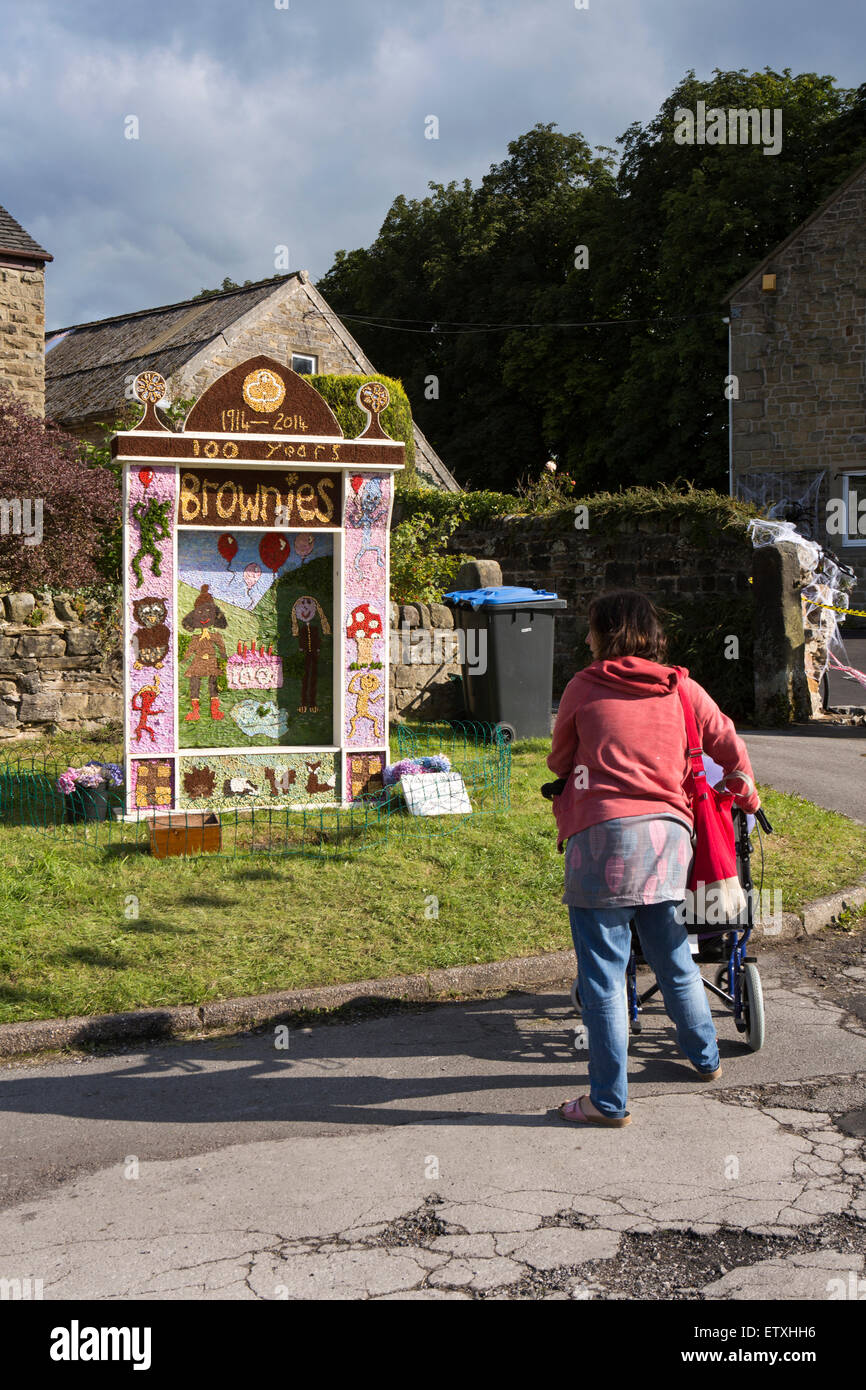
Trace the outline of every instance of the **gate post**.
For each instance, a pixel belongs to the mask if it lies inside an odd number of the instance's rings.
[[[812,711],[805,666],[805,640],[801,594],[801,565],[797,547],[791,541],[757,547],[753,557],[755,717],[757,723],[775,725],[810,719]]]

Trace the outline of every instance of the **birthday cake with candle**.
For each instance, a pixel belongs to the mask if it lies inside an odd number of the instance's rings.
[[[282,658],[274,653],[272,644],[265,649],[264,645],[257,646],[253,639],[251,648],[244,642],[238,642],[237,653],[230,656],[227,661],[227,683],[230,690],[242,691],[278,689],[283,685]]]

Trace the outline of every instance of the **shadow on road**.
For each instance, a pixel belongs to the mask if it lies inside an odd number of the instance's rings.
[[[88,1067],[73,1075],[7,1073],[0,1085],[0,1111],[157,1125],[188,1125],[305,1122],[379,1126],[461,1119],[487,1126],[548,1124],[550,1113],[507,1113],[508,1105],[521,1106],[520,1092],[560,1086],[572,1094],[586,1076],[586,1055],[574,1051],[572,1036],[575,1019],[564,993],[514,994],[497,999],[414,1007],[361,1023],[328,1024],[307,1033],[289,1030],[287,1051],[277,1047],[276,1025],[263,1032],[152,1047],[143,1058],[139,1048],[127,1067],[95,1073]],[[630,1072],[645,1083],[697,1082],[691,1066],[678,1054],[673,1029],[659,1005],[647,1006],[644,1016],[652,1026],[632,1042]],[[489,1113],[473,1109],[471,1099],[492,1092],[513,1094]],[[719,1038],[722,1060],[743,1055],[749,1048],[738,1039]],[[402,1106],[400,1102],[428,1100],[428,1106]],[[494,1065],[480,1068],[466,1065],[474,1060]],[[370,1071],[358,1070],[367,1061],[374,1064]]]

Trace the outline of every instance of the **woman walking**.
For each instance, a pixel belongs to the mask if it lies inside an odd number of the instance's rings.
[[[693,818],[687,784],[689,767],[684,716],[677,690],[678,670],[664,664],[666,641],[656,609],[644,595],[628,589],[596,597],[590,607],[587,640],[595,660],[568,683],[558,710],[548,767],[566,784],[553,801],[560,853],[565,849],[565,894],[577,958],[583,1021],[588,1033],[590,1093],[559,1106],[563,1119],[618,1128],[631,1123],[627,1105],[628,1023],[624,979],[631,946],[631,919],[635,921],[644,956],[658,979],[667,1012],[675,1025],[679,1048],[704,1081],[722,1075],[715,1028],[698,967],[691,956],[682,907],[692,858]],[[742,809],[753,813],[760,805],[745,744],[707,692],[681,669],[678,681],[693,710],[703,750],[724,769],[726,786]]]

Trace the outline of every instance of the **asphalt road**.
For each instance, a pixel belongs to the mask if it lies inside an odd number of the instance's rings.
[[[829,707],[850,706],[866,706],[866,686],[832,669],[829,672]],[[844,636],[845,656],[835,652],[838,661],[866,674],[866,632],[862,635],[850,635]]]
[[[44,1298],[163,1299],[710,1298],[827,1299],[830,1279],[862,1278],[866,1251],[866,1025],[866,949],[849,936],[831,974],[845,997],[778,944],[761,953],[769,1026],[764,1051],[751,1054],[720,1005],[718,1021],[724,1076],[712,1086],[701,1084],[677,1053],[670,1023],[654,1002],[632,1051],[629,1129],[582,1130],[559,1121],[551,1107],[585,1090],[586,1060],[573,1050],[567,984],[480,1001],[411,1008],[288,1034],[288,1048],[277,1048],[274,1032],[156,1047],[148,1051],[6,1067],[0,1073],[0,1279],[42,1279]]]
[[[826,808],[866,823],[866,728],[804,725],[776,731],[740,731],[748,749],[757,780],[780,790],[800,795]]]

